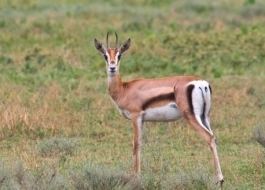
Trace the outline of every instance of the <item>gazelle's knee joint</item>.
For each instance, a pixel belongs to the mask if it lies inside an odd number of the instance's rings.
[[[210,140],[209,145],[211,149],[216,149],[217,145],[216,144],[216,140],[215,136],[212,136]]]

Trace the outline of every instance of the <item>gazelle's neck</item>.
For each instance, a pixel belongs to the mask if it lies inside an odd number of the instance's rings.
[[[119,96],[121,93],[123,89],[122,81],[121,78],[119,74],[114,74],[116,75],[108,75],[108,87],[109,93],[113,100],[116,101],[119,97]]]

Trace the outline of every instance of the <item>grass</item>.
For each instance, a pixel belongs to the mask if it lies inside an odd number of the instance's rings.
[[[110,185],[115,189],[216,189],[212,177],[214,172],[210,152],[203,141],[181,120],[173,123],[146,123],[144,129],[142,155],[142,175],[139,180],[131,176],[131,146],[132,130],[129,122],[121,117],[109,99],[106,88],[106,75],[104,62],[95,49],[93,43],[95,37],[103,41],[107,31],[117,31],[121,41],[125,41],[129,36],[132,40],[132,47],[122,59],[120,71],[126,81],[140,76],[146,78],[177,75],[199,75],[211,82],[213,90],[213,105],[211,115],[211,124],[218,141],[218,149],[225,178],[224,189],[263,189],[265,185],[264,160],[264,148],[257,143],[263,142],[263,128],[253,129],[264,124],[265,104],[264,94],[265,68],[265,35],[264,21],[265,17],[264,1],[258,0],[254,1],[236,0],[232,2],[224,0],[214,2],[209,0],[166,1],[122,0],[101,1],[45,0],[0,1],[0,160],[2,161],[0,179],[1,188],[10,189],[18,188],[31,189],[97,189]]]

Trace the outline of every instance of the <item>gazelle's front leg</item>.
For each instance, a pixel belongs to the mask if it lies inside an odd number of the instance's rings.
[[[140,158],[141,150],[141,145],[142,131],[143,119],[141,114],[134,114],[132,115],[133,129],[133,168],[135,173],[138,174],[140,173],[141,167],[141,156]]]

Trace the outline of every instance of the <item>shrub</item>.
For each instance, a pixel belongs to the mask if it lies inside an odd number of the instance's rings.
[[[61,189],[59,190],[69,189],[70,185],[68,182],[67,178],[60,174],[56,169],[52,169],[48,167],[46,167],[38,170],[32,179],[31,183],[31,187],[30,189],[40,190],[44,190],[48,189],[50,190],[54,190]]]
[[[157,189],[179,190],[188,190],[192,189],[201,190],[207,190],[218,189],[218,185],[215,185],[212,178],[208,174],[203,168],[197,168],[197,169],[186,171],[178,171],[176,175],[168,174],[162,174],[162,176],[158,176],[158,178],[154,175],[153,174],[149,174],[143,178],[144,188],[148,190]]]
[[[29,177],[26,173],[26,172],[22,166],[21,163],[16,163],[14,167],[12,168],[4,166],[6,165],[2,162],[0,162],[0,189],[19,189],[23,188],[24,189],[29,189],[30,185],[28,182],[29,182]]]
[[[265,126],[257,126],[253,131],[253,135],[255,140],[265,148]]]
[[[106,189],[104,190],[121,189],[134,190],[143,189],[141,186],[140,182],[136,177],[127,175],[120,172],[110,170],[100,167],[89,164],[83,168],[80,172],[80,170],[76,170],[72,172],[71,177],[72,184],[75,189],[81,190],[88,189],[99,190]]]
[[[181,172],[171,181],[172,189],[182,189],[180,190],[187,189],[194,189],[201,190],[212,189],[216,189],[219,187],[216,185],[214,185],[212,178],[202,169],[195,169],[197,170],[186,172]]]
[[[39,143],[38,146],[38,150],[41,155],[47,157],[47,156],[66,155],[73,155],[74,152],[76,147],[76,142],[68,138],[53,138],[45,140],[44,140]]]
[[[209,176],[207,171],[203,168],[199,168],[192,170],[184,171],[180,171],[175,175],[161,172],[159,176],[151,172],[146,173],[140,178],[133,175],[129,175],[116,170],[112,170],[90,164],[88,164],[83,167],[72,170],[67,170],[64,175],[56,169],[46,166],[33,171],[25,169],[21,163],[22,162],[17,162],[13,167],[9,166],[7,167],[0,161],[0,190],[4,189],[46,190],[46,189],[53,190],[61,189],[96,190],[143,190],[141,189],[150,190],[157,189],[180,190],[194,189],[201,190],[217,189],[218,187]]]
[[[12,168],[11,166],[5,167],[4,162],[0,162],[0,189],[3,190],[15,189],[34,190],[44,190],[48,189],[50,190],[65,189],[69,189],[69,187],[68,180],[64,180],[67,179],[61,175],[55,170],[48,167],[40,169],[38,169],[33,176],[31,171],[25,169],[21,163],[22,162],[17,162]]]

